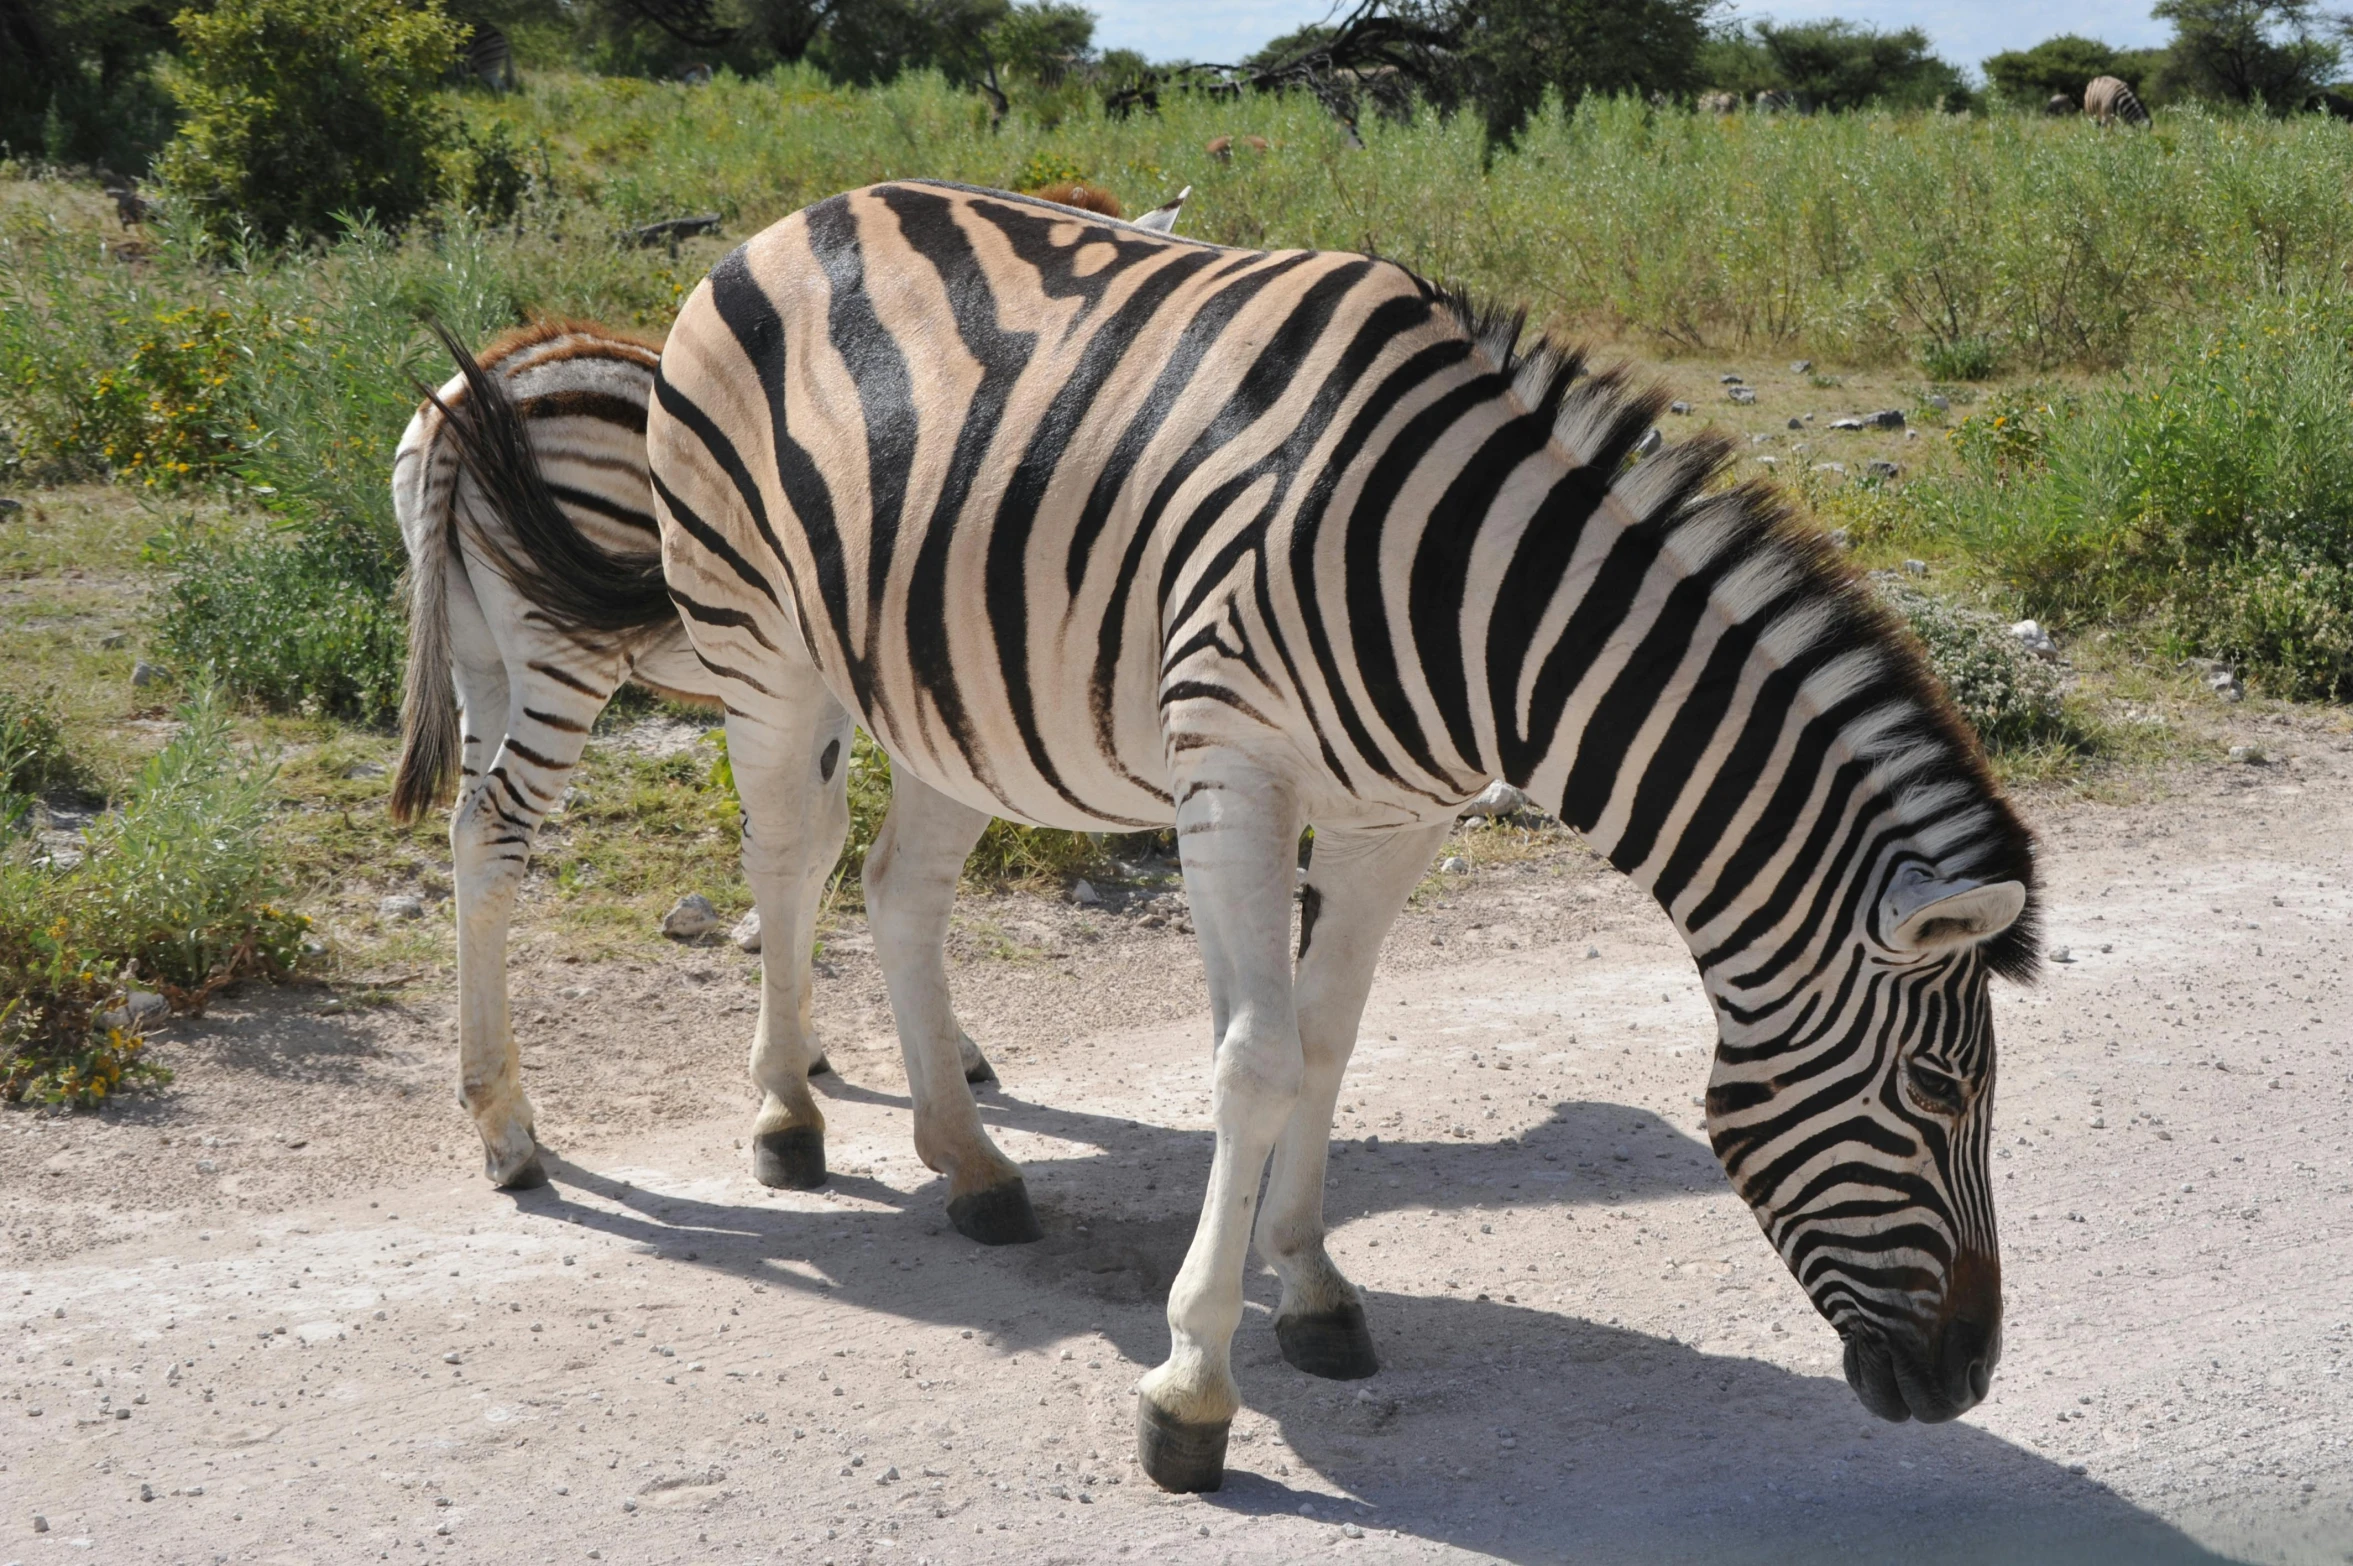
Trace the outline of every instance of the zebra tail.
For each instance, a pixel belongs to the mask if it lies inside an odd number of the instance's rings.
[[[452,557],[449,546],[455,517],[453,513],[422,528],[409,579],[408,660],[401,717],[403,743],[388,809],[394,820],[405,824],[454,798],[454,783],[459,763],[459,718],[456,706],[448,628],[448,571]]]
[[[465,382],[464,395],[446,403],[430,388],[424,394],[441,411],[459,461],[505,530],[478,529],[476,541],[492,566],[551,626],[568,633],[624,632],[660,625],[676,617],[657,555],[630,556],[607,551],[574,527],[559,505],[543,473],[520,411],[499,378],[485,372],[473,355],[438,320],[427,323],[453,357]]]

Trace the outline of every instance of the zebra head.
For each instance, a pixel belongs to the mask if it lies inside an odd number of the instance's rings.
[[[1995,1070],[1989,975],[2032,971],[2029,866],[2015,879],[1974,878],[1943,871],[1925,855],[1884,845],[1876,863],[1837,886],[1817,887],[1811,932],[1710,953],[1707,988],[1719,1014],[1720,1042],[1707,1100],[1710,1138],[1732,1181],[1799,1282],[1845,1343],[1844,1372],[1863,1404],[1886,1420],[1946,1421],[1984,1398],[2001,1348],[2002,1289],[1988,1159]]]

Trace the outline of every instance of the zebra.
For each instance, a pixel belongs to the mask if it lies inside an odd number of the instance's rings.
[[[2000,1265],[1987,1160],[1995,1073],[1989,978],[2037,972],[2034,846],[1910,638],[1766,487],[1718,487],[1729,443],[1703,436],[1627,464],[1664,398],[1386,260],[1350,253],[1237,250],[1142,232],[1057,205],[953,184],[898,180],[827,199],[776,224],[722,261],[688,298],[663,350],[647,420],[648,454],[668,592],[722,701],[746,827],[745,866],[769,940],[756,1153],[793,1168],[822,1159],[823,1123],[803,1076],[816,893],[847,828],[841,759],[856,722],[892,757],[894,801],[864,869],[868,908],[906,1059],[920,1155],[946,1178],[952,1225],[988,1244],[1038,1232],[1019,1170],[989,1141],[961,1077],[941,946],[960,862],[991,816],[1100,831],[1174,825],[1211,993],[1214,1148],[1198,1228],[1169,1296],[1170,1354],[1137,1388],[1141,1466],[1169,1490],[1215,1489],[1240,1392],[1230,1366],[1251,1231],[1283,1283],[1275,1338],[1292,1366],[1341,1379],[1379,1369],[1361,1298],[1328,1257],[1322,1201],[1328,1128],[1382,938],[1462,805],[1498,776],[1529,792],[1658,899],[1694,952],[1720,1035],[1705,1104],[1711,1144],[1766,1236],[1842,1340],[1850,1385],[1883,1418],[1950,1419],[1984,1398],[2000,1351]],[[671,611],[613,594],[594,622],[618,632]],[[1296,842],[1316,827],[1291,951]]]
[[[2151,115],[2128,84],[2118,77],[2102,75],[2088,83],[2083,93],[2083,113],[2104,127],[2119,121],[2133,127],[2145,129],[2151,127]]]
[[[510,44],[503,32],[489,23],[470,23],[457,70],[458,79],[476,81],[494,91],[512,91],[517,84]]]
[[[505,977],[505,943],[514,901],[537,830],[563,793],[595,720],[624,680],[681,700],[716,706],[722,689],[693,654],[675,614],[615,634],[586,628],[583,604],[634,594],[664,604],[643,430],[660,344],[598,324],[550,319],[501,335],[476,357],[443,335],[461,368],[412,417],[393,458],[393,497],[410,560],[409,655],[402,722],[404,741],[388,808],[405,822],[457,796],[451,831],[458,938],[460,1097],[484,1143],[486,1176],[501,1188],[531,1188],[547,1182],[515,1044]],[[571,589],[535,606],[514,588],[518,573],[535,583],[571,583]],[[971,1082],[995,1080],[986,1058],[966,1041],[961,1064]],[[818,1051],[808,1069],[829,1069]]]

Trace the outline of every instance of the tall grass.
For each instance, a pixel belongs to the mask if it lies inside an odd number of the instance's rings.
[[[1957,476],[1918,487],[1911,500],[1922,528],[2029,612],[2065,625],[2145,618],[2186,650],[2251,669],[2284,696],[2353,694],[2353,303],[2331,291],[2251,297],[2200,328],[2181,323],[2149,364],[2088,391],[2010,396],[1969,418],[1955,434],[1963,463]]]
[[[145,1057],[135,1024],[106,1014],[130,984],[154,985],[181,1010],[200,1009],[213,988],[249,974],[281,972],[296,961],[307,922],[274,904],[278,889],[261,836],[272,809],[271,769],[234,746],[222,703],[202,692],[180,709],[180,731],[146,764],[121,808],[90,828],[80,861],[62,870],[18,847],[0,854],[0,1099],[93,1105],[128,1081],[169,1079]]]

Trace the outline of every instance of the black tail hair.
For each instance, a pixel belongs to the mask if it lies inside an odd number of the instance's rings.
[[[482,534],[475,539],[492,565],[549,623],[566,632],[636,630],[661,624],[677,615],[666,587],[659,557],[613,554],[583,535],[562,512],[542,472],[522,415],[499,378],[488,373],[441,322],[430,319],[427,324],[453,357],[465,382],[464,395],[446,402],[431,388],[424,395],[440,411],[459,460],[511,537]]]

